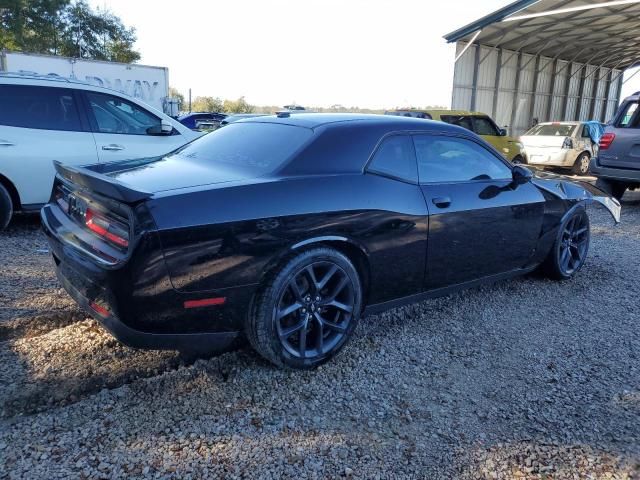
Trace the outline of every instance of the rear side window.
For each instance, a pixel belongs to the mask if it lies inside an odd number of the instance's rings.
[[[377,150],[369,165],[368,170],[374,172],[413,182],[418,182],[417,166],[411,137],[407,136],[391,136],[384,140]]]
[[[80,120],[77,105],[71,90],[63,88],[15,85],[0,85],[0,125],[28,128],[64,131],[83,131]]]
[[[511,170],[503,162],[490,152],[474,142],[461,138],[440,136],[416,135],[414,139],[419,173],[420,183],[445,183],[505,179],[511,178]]]
[[[150,127],[159,126],[161,122],[159,118],[135,104],[115,96],[99,93],[87,92],[86,95],[97,125],[97,131],[103,133],[137,135],[147,135],[147,131]]]
[[[471,118],[467,116],[455,115],[441,115],[440,119],[444,122],[462,127],[473,132],[473,128]]]
[[[175,156],[186,160],[217,167],[221,169],[228,169],[250,178],[260,176],[274,171],[283,164],[311,138],[314,132],[310,129],[288,125],[265,123],[241,123],[233,123],[197,139],[176,152]]]
[[[623,106],[623,110],[619,116],[619,120],[616,127],[623,128],[640,128],[640,113],[638,108],[639,102],[630,102]]]
[[[499,132],[494,124],[489,118],[485,117],[473,117],[474,130],[476,134],[480,135],[489,136],[499,136]]]

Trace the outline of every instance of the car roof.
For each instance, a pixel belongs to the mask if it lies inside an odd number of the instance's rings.
[[[273,115],[241,120],[242,123],[273,123],[297,126],[313,129],[324,126],[343,124],[365,124],[380,127],[386,127],[392,130],[433,130],[458,132],[462,131],[467,132],[467,130],[446,123],[417,118],[374,114],[323,113],[306,113],[308,114],[290,115]]]
[[[79,89],[84,90],[93,91],[122,96],[127,99],[137,101],[140,100],[124,92],[109,88],[100,86],[75,79],[54,75],[42,75],[29,72],[0,72],[0,84],[22,85]]]

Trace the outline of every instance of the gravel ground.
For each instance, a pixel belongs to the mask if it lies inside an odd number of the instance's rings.
[[[352,342],[336,360],[311,373],[276,370],[247,348],[208,359],[190,360],[172,352],[135,351],[117,343],[96,323],[82,314],[57,284],[37,220],[26,216],[0,237],[0,466],[0,478],[344,478],[640,478],[640,345],[638,279],[640,264],[640,194],[628,194],[623,205],[623,223],[615,228],[605,211],[590,210],[593,234],[590,256],[582,272],[570,282],[558,283],[532,276],[472,290],[365,318]]]

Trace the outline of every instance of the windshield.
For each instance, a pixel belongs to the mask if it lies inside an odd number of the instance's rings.
[[[560,136],[564,137],[571,136],[577,126],[578,125],[564,124],[539,124],[528,131],[523,135],[528,136]]]
[[[269,123],[243,123],[231,123],[223,129],[219,129],[200,138],[174,153],[174,158],[182,158],[200,163],[236,171],[247,177],[257,177],[274,171],[292,156],[314,134],[311,129],[288,125]]]

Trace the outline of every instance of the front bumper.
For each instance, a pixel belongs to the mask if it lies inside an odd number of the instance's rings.
[[[640,170],[620,168],[608,167],[600,165],[598,157],[594,157],[591,161],[590,166],[590,172],[594,175],[598,177],[614,180],[635,183],[640,183]]]

